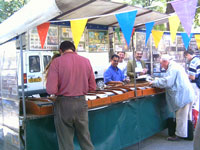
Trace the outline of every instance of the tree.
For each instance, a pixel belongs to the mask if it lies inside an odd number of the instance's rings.
[[[6,19],[11,16],[11,15],[17,11],[26,4],[29,0],[0,0],[0,23],[1,23]]]
[[[195,28],[200,27],[200,0],[198,0],[198,7],[196,11],[195,20],[195,27],[197,27]]]
[[[143,7],[144,8],[146,8],[156,11],[163,13],[169,14],[174,12],[173,8],[170,3],[166,3],[174,0],[133,0],[129,3],[132,5],[137,6],[139,5]],[[197,8],[195,18],[194,25],[195,23],[195,28],[199,27],[200,25],[200,8]],[[165,30],[169,30],[169,28],[168,24],[166,28],[162,23],[162,25],[158,25],[154,27],[154,29]],[[178,31],[184,31],[183,27],[180,24]],[[200,0],[198,0],[198,6],[200,6]]]

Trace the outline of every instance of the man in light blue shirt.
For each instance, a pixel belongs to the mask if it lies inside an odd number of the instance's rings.
[[[119,84],[123,83],[123,82],[125,79],[125,77],[122,71],[117,67],[118,65],[119,60],[119,56],[115,54],[111,57],[111,64],[109,68],[105,71],[104,76],[104,83],[107,84]]]
[[[161,61],[161,65],[166,71],[166,73],[164,77],[155,79],[155,80],[150,83],[150,84],[154,86],[154,87],[165,88],[166,92],[166,100],[168,105],[171,112],[175,112],[176,118],[176,129],[175,136],[169,137],[168,138],[169,141],[176,141],[180,139],[181,138],[186,138],[188,135],[187,131],[188,129],[188,120],[192,120],[192,103],[195,95],[191,84],[185,71],[183,67],[177,63],[171,60],[169,55],[163,55],[161,58],[160,63]]]

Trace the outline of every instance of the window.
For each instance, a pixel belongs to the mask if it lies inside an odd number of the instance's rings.
[[[33,73],[34,72],[40,72],[40,60],[39,56],[29,56],[29,72]]]
[[[43,56],[44,69],[45,68],[51,59],[51,57],[52,56],[47,55]]]

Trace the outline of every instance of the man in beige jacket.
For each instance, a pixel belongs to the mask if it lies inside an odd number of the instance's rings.
[[[134,82],[134,74],[136,71],[137,74],[138,72],[138,75],[143,75],[147,73],[147,69],[144,61],[142,60],[141,60],[143,53],[142,51],[137,50],[135,53],[135,59],[131,60],[128,61],[127,66],[127,76],[129,76],[131,84],[132,83]],[[134,73],[133,67],[134,69],[135,67],[135,71],[135,72]],[[135,76],[137,77],[137,75]]]

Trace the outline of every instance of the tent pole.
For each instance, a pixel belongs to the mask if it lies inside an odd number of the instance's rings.
[[[22,39],[22,34],[19,36],[20,40],[20,51],[21,65],[21,82],[22,86],[21,84],[22,90],[22,96],[23,110],[23,114],[25,120],[26,118],[26,107],[25,103],[24,88],[24,75],[23,60],[23,54]]]
[[[135,91],[135,95],[137,98],[137,94],[136,81],[136,77],[135,68],[133,64],[132,68],[133,66],[132,70],[133,68],[134,78],[134,85]],[[132,36],[132,40],[131,41],[133,54],[133,63],[135,60],[134,61],[135,58],[135,50],[134,46],[133,35]]]
[[[152,38],[150,35],[150,73],[152,77],[153,75],[153,49],[152,46],[153,48]]]

